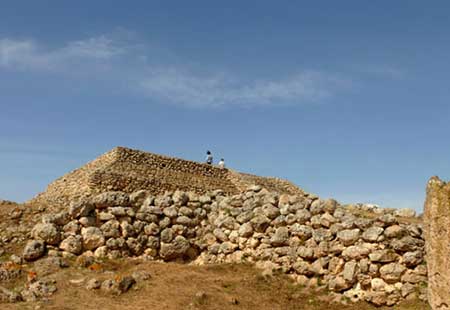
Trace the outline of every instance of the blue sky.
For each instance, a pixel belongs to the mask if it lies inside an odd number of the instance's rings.
[[[422,210],[426,181],[434,174],[448,180],[450,172],[450,91],[448,73],[450,69],[450,3],[446,1],[269,1],[83,1],[46,1],[4,0],[0,7],[0,198],[23,201],[42,191],[49,182],[119,145],[195,160],[203,160],[206,149],[211,149],[216,157],[224,157],[229,167],[254,174],[283,177],[310,191],[325,197],[334,197],[343,202],[368,202],[387,207],[409,207]]]

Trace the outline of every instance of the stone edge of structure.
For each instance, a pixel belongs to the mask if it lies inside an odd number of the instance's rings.
[[[428,274],[428,301],[433,310],[441,310],[450,309],[450,296],[447,292],[450,287],[450,273],[447,262],[450,251],[446,245],[450,240],[450,232],[449,228],[450,220],[450,182],[445,182],[436,176],[432,176],[427,184],[426,193],[426,198],[424,206],[424,233],[426,242],[425,245]]]
[[[259,176],[247,173],[238,172],[231,169],[223,169],[203,163],[144,151],[121,146],[117,146],[109,151],[104,153],[80,167],[67,173],[48,184],[45,190],[26,202],[30,204],[39,203],[50,205],[61,205],[71,200],[98,193],[104,191],[95,188],[95,184],[92,183],[92,179],[96,176],[109,173],[108,169],[121,162],[127,162],[131,155],[143,156],[147,159],[151,158],[165,162],[174,162],[196,166],[211,172],[216,176],[220,176],[223,181],[229,182],[231,186],[235,187],[236,191],[228,191],[231,193],[238,193],[242,191],[251,183],[255,183],[255,179],[264,185],[271,184],[276,191],[289,194],[304,193],[304,191],[296,185],[287,180],[276,177],[271,177]],[[131,178],[125,174],[121,175],[125,178]],[[70,195],[65,192],[71,190]],[[247,177],[250,180],[246,181]]]

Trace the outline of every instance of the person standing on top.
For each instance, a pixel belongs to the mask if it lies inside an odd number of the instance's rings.
[[[210,151],[208,150],[206,154],[207,154],[206,157],[206,163],[210,165],[212,165],[213,161],[213,157]]]
[[[224,169],[225,167],[225,163],[223,158],[221,158],[218,164],[219,168]]]

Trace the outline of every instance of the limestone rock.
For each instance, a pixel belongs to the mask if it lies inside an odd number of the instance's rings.
[[[52,224],[46,223],[41,223],[34,226],[34,227],[31,233],[34,239],[43,241],[48,244],[53,245],[57,245],[60,241],[60,234],[56,226]]]
[[[364,231],[364,232],[362,235],[362,239],[369,242],[376,242],[379,238],[381,234],[382,234],[384,230],[383,228],[374,226],[375,227],[371,227]]]
[[[345,264],[343,272],[343,277],[347,282],[354,283],[358,270],[358,266],[357,262],[353,261],[350,261]]]
[[[279,227],[273,236],[270,241],[273,246],[281,246],[286,244],[288,240],[289,236],[289,232],[287,227]]]
[[[406,208],[402,209],[399,209],[394,212],[394,215],[400,217],[405,217],[409,218],[417,216],[416,215],[416,211],[412,209]]]
[[[42,241],[36,240],[32,240],[27,243],[25,247],[22,255],[24,259],[28,261],[32,261],[37,259],[41,257],[45,254],[45,245]]]
[[[80,236],[70,236],[63,240],[59,246],[59,248],[70,253],[77,255],[81,253],[82,249],[82,241]]]
[[[386,286],[387,286],[386,282],[383,279],[379,278],[375,278],[371,280],[371,287],[373,291],[384,291]]]
[[[83,240],[83,248],[87,250],[94,250],[99,247],[105,244],[105,240],[104,236],[102,232],[99,228],[95,227],[89,227],[85,228],[82,228],[81,232]]]
[[[69,214],[72,219],[76,219],[80,217],[83,217],[92,215],[95,211],[95,206],[89,201],[85,199],[80,200],[76,201],[70,203],[69,210]]]
[[[384,233],[386,237],[391,238],[400,238],[406,235],[407,231],[402,227],[398,225],[393,225],[386,228]]]
[[[187,252],[189,250],[190,246],[189,242],[182,236],[176,236],[174,240],[170,243],[161,243],[160,256],[165,260],[172,260],[174,259],[183,257]]]
[[[118,191],[112,191],[108,192],[105,192],[93,197],[92,199],[92,203],[94,204],[97,209],[105,209],[111,207],[115,207],[119,206],[124,207],[128,206],[130,200],[128,194]]]
[[[242,237],[247,238],[252,236],[253,234],[253,228],[251,223],[247,222],[247,223],[242,224],[239,229],[239,235]]]
[[[360,230],[358,229],[354,229],[350,230],[345,230],[338,232],[337,237],[341,240],[343,244],[347,246],[352,245],[359,239],[360,235]]]
[[[97,279],[93,278],[88,281],[86,285],[86,289],[91,290],[93,290],[100,289],[102,282]]]
[[[372,262],[383,263],[388,263],[393,262],[397,260],[398,256],[395,252],[391,250],[386,249],[384,250],[378,250],[373,252],[369,254],[369,258]]]
[[[251,222],[253,224],[253,228],[258,232],[264,232],[269,225],[270,223],[270,219],[265,216],[261,215],[259,216],[257,216],[252,219]]]
[[[380,268],[380,274],[382,279],[384,280],[388,283],[393,283],[398,282],[401,278],[401,277],[406,270],[406,267],[400,264],[396,263],[391,263],[386,265],[385,265]]]

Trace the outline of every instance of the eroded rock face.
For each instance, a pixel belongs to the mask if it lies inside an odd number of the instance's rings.
[[[428,273],[428,300],[433,310],[445,310],[450,309],[450,246],[450,183],[445,183],[436,177],[432,177],[428,183],[427,190],[427,196],[425,204],[424,221],[425,237],[426,241],[426,254]]]

